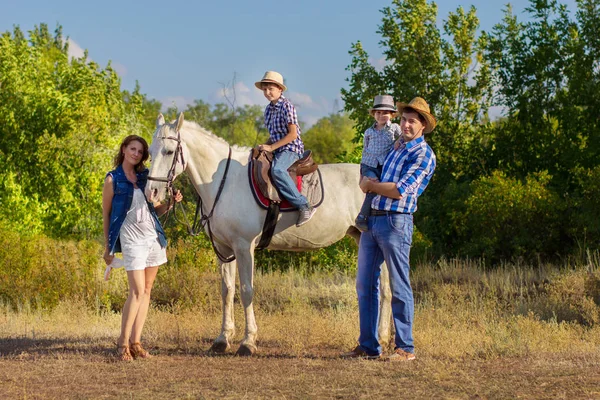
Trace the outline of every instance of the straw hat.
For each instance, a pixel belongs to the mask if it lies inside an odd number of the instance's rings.
[[[393,119],[397,114],[397,110],[394,104],[394,98],[390,95],[377,95],[374,100],[373,106],[369,111],[372,116],[375,111],[391,111]]]
[[[419,97],[414,97],[408,104],[399,102],[396,105],[398,109],[398,113],[402,113],[404,109],[408,107],[412,109],[425,118],[426,122],[426,126],[423,133],[428,133],[432,132],[435,127],[437,123],[435,117],[431,114],[429,105],[423,98]]]
[[[262,90],[262,83],[274,83],[281,87],[283,91],[286,91],[287,89],[283,82],[283,78],[281,74],[277,72],[273,71],[266,71],[261,81],[255,82],[255,86],[259,89]]]

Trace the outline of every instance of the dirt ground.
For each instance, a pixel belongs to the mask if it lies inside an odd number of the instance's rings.
[[[150,349],[155,356],[149,360],[140,360],[129,363],[117,362],[113,356],[113,344],[103,341],[92,343],[88,340],[64,340],[0,339],[0,398],[30,399],[97,398],[103,399],[122,398],[134,399],[229,398],[236,399],[289,398],[462,398],[479,399],[518,398],[579,399],[600,398],[600,358],[599,354],[539,354],[518,358],[472,359],[437,359],[417,356],[415,361],[400,363],[359,360],[343,360],[339,358],[339,349],[328,348],[312,349],[303,356],[286,354],[268,343],[260,343],[259,354],[251,358],[241,358],[233,355],[213,356],[206,354],[211,340],[203,339],[182,349],[163,344]]]

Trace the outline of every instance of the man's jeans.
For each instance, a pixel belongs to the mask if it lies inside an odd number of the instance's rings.
[[[381,174],[382,170],[382,166],[380,165],[377,167],[372,167],[362,163],[360,165],[360,172],[362,177],[376,178],[380,179]],[[373,192],[367,192],[360,210],[359,215],[361,215],[368,218],[370,213],[372,201],[377,194]]]
[[[361,234],[358,257],[358,267],[356,287],[358,296],[360,328],[359,344],[364,351],[371,355],[381,354],[382,349],[378,339],[379,305],[380,299],[379,292],[381,266],[384,260],[389,268],[392,297],[392,312],[395,329],[395,347],[400,348],[408,352],[414,352],[412,329],[414,317],[414,305],[413,294],[409,278],[409,258],[413,229],[413,215],[407,214],[392,213],[387,215],[369,217],[369,230]]]
[[[283,197],[294,206],[298,208],[309,205],[307,199],[299,193],[296,184],[289,175],[288,168],[296,161],[300,159],[300,154],[290,151],[284,150],[279,152],[274,153],[274,157],[271,169],[271,174],[277,188]]]

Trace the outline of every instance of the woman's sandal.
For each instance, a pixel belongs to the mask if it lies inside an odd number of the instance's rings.
[[[143,359],[147,359],[152,357],[148,351],[143,348],[140,342],[136,342],[134,343],[130,343],[130,352],[133,358],[135,359],[139,358]]]
[[[118,360],[121,361],[127,361],[125,362],[133,361],[134,358],[133,358],[128,345],[122,345],[124,346],[117,345],[117,351],[116,355]]]

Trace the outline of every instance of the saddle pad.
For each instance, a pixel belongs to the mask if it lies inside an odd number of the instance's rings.
[[[301,177],[297,177],[297,187],[301,194],[306,197],[310,204],[314,207],[318,207],[323,202],[324,196],[324,189],[322,183],[320,171],[317,169],[316,171]],[[264,209],[268,209],[269,207],[270,200],[262,194],[252,172],[252,163],[249,163],[248,168],[249,184],[254,197],[257,203]],[[280,205],[280,212],[296,211],[298,209],[290,204],[287,200],[283,200]]]

